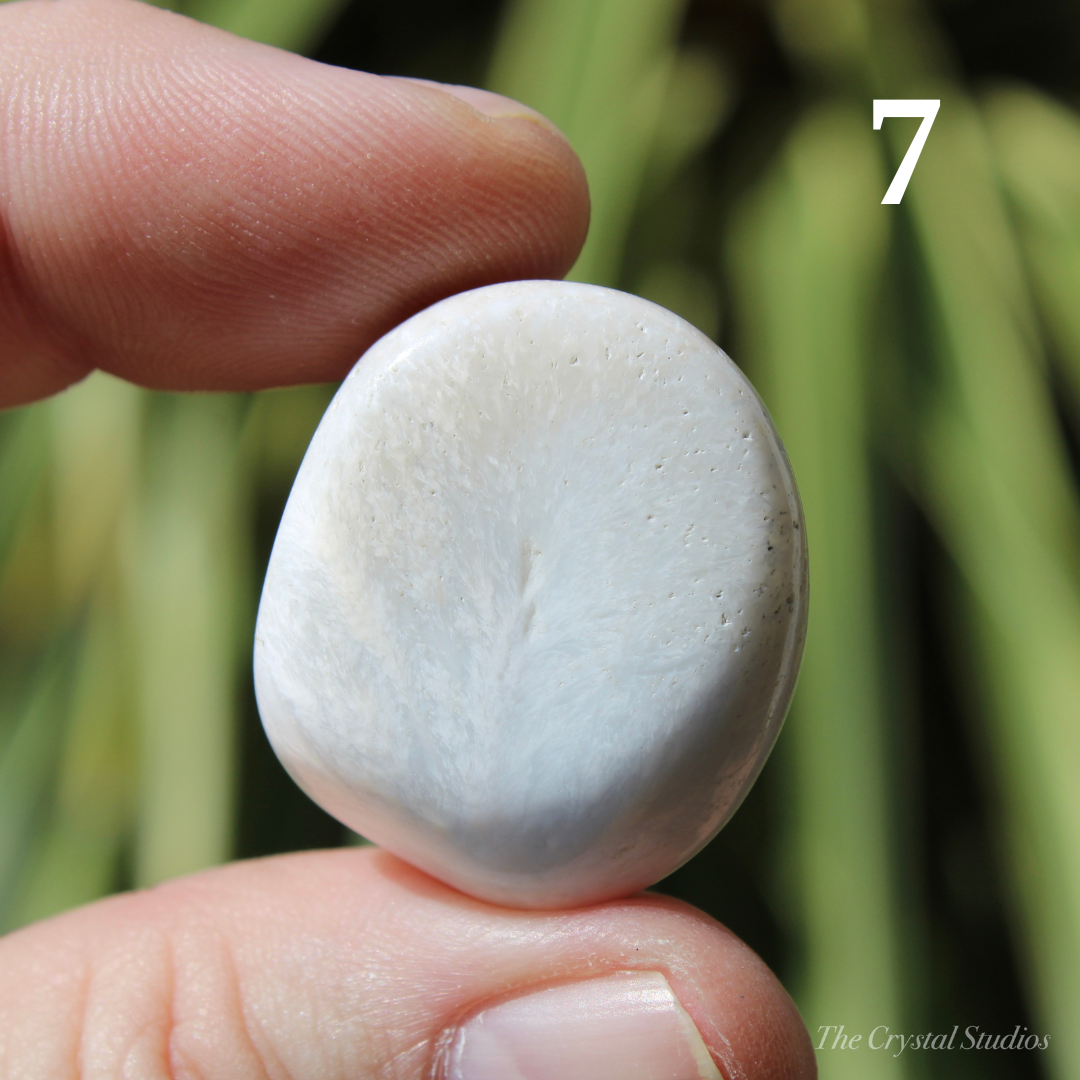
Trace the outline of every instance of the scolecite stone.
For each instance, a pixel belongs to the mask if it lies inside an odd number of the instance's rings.
[[[345,380],[312,439],[285,509],[267,572],[256,629],[254,685],[267,734],[288,771],[314,799],[353,829],[445,881],[483,899],[524,907],[565,907],[630,894],[666,876],[702,847],[732,814],[760,770],[782,723],[797,672],[806,622],[806,549],[800,502],[781,444],[755,390],[722,351],[684,320],[640,298],[595,286],[536,280],[491,286],[452,297],[416,315],[374,344]]]

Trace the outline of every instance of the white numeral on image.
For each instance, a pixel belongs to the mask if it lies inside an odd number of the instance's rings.
[[[873,104],[873,130],[880,130],[885,117],[922,117],[923,121],[916,133],[883,199],[881,204],[900,204],[940,106],[940,99],[874,99]]]

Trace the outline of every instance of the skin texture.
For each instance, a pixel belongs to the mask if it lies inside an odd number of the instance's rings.
[[[125,0],[30,0],[0,6],[0,405],[14,405],[62,389],[97,366],[149,386],[191,389],[255,388],[341,376],[374,338],[415,310],[448,294],[497,280],[565,274],[584,240],[589,204],[581,165],[560,135],[524,107],[489,95],[329,69]],[[542,985],[627,970],[661,971],[694,1021],[727,1080],[800,1080],[816,1075],[810,1039],[783,988],[752,952],[709,918],[669,899],[644,896],[573,911],[532,913],[493,907],[464,896],[378,851],[344,849],[241,864],[107,900],[0,939],[0,1080],[237,1080],[432,1079],[456,1025],[478,1008]]]
[[[494,908],[456,892],[383,853],[369,848],[288,856],[207,872],[141,893],[113,898],[9,936],[0,946],[0,1077],[51,1080],[105,1077],[340,1080],[368,1077],[408,1080],[438,1076],[438,1052],[467,1014],[495,999],[552,982],[631,970],[659,970],[665,975],[728,1080],[790,1080],[814,1076],[812,1049],[793,1005],[762,961],[720,925],[677,901],[648,895],[570,912],[540,913]]]
[[[467,95],[483,107],[510,107],[512,114],[496,119],[429,84],[336,69],[229,35],[145,5],[117,0],[30,0],[0,7],[0,405],[16,404],[60,389],[97,367],[160,389],[237,389],[341,378],[372,341],[407,316],[452,292],[510,278],[559,277],[567,271],[584,239],[588,216],[587,188],[580,164],[564,139],[527,109],[491,95]]]

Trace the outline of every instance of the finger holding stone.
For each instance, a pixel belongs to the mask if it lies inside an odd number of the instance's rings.
[[[316,63],[130,0],[26,0],[0,8],[0,407],[57,391],[97,366],[146,385],[169,389],[244,389],[341,377],[370,343],[402,319],[447,294],[494,281],[565,274],[583,242],[589,214],[584,172],[567,141],[529,109],[497,95],[369,75]]]
[[[810,1041],[788,996],[758,958],[722,927],[677,901],[644,896],[574,911],[536,913],[493,907],[455,892],[386,854],[368,849],[289,856],[212,871],[142,893],[118,897],[9,936],[0,949],[0,1074],[50,1078],[127,1075],[342,1080],[359,1076],[391,1076],[398,1080],[608,1080],[657,1080],[809,1078],[815,1074]]]

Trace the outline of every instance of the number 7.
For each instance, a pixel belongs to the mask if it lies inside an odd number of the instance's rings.
[[[873,104],[873,130],[880,130],[885,117],[922,117],[923,121],[916,133],[883,199],[881,204],[900,204],[940,106],[940,99],[874,99]]]

